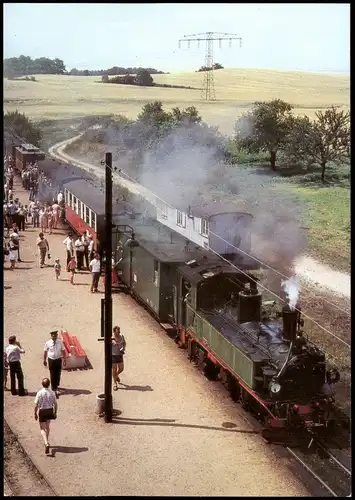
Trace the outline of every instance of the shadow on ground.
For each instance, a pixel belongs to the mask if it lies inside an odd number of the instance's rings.
[[[49,456],[55,457],[56,453],[63,453],[67,454],[80,453],[88,451],[88,447],[81,447],[53,446],[51,449],[51,455]]]
[[[121,383],[119,384],[124,387],[120,387],[119,385],[119,390],[132,390],[144,392],[150,391],[154,391],[152,387],[148,385],[144,386],[133,385],[129,385]]]
[[[229,423],[223,423],[221,427],[215,426],[211,426],[195,424],[190,424],[176,423],[175,419],[154,418],[152,419],[127,418],[114,415],[112,421],[112,423],[124,425],[149,426],[164,426],[186,428],[198,429],[202,429],[235,433],[254,434],[259,434],[259,431],[255,430],[237,429],[229,428],[237,425]]]

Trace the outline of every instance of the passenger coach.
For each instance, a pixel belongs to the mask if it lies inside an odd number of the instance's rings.
[[[85,231],[92,235],[95,246],[100,253],[105,241],[105,197],[103,191],[97,188],[90,179],[79,179],[69,181],[63,184],[65,207],[65,217],[68,223],[74,231],[81,234]],[[115,215],[125,214],[125,205],[119,203],[114,206]]]

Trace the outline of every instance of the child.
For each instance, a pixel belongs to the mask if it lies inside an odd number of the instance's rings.
[[[7,390],[7,379],[9,367],[7,360],[7,357],[5,352],[4,354],[4,390]]]
[[[72,256],[71,259],[68,264],[67,269],[71,274],[70,283],[74,285],[74,278],[76,266],[76,261],[74,256]]]
[[[61,270],[60,258],[56,258],[54,267],[56,279],[58,280],[60,276]]]

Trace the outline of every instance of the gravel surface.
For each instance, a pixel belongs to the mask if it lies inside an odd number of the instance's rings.
[[[218,390],[218,384],[211,384],[188,362],[185,351],[179,350],[154,320],[127,295],[115,295],[113,299],[113,324],[119,324],[127,340],[126,368],[121,377],[123,384],[118,392],[113,392],[114,408],[120,412],[109,425],[94,413],[96,395],[104,391],[104,344],[97,341],[100,330],[100,294],[89,293],[89,273],[76,274],[76,286],[69,285],[67,273],[63,272],[60,281],[56,282],[52,267],[39,268],[34,242],[38,232],[31,228],[21,235],[21,256],[24,260],[14,272],[5,269],[5,338],[15,332],[26,351],[22,361],[29,397],[19,398],[5,392],[5,418],[28,454],[58,495],[174,495],[285,496],[307,496],[308,492],[298,479],[289,474],[288,463],[282,463],[238,413],[233,402]],[[64,328],[76,335],[86,351],[93,370],[63,372],[61,385],[65,390],[59,401],[58,419],[52,423],[50,439],[53,457],[46,457],[38,424],[33,417],[33,398],[48,370],[42,364],[43,346],[53,328]],[[65,249],[62,243],[66,233],[62,229],[49,237],[52,259],[58,256],[65,263]],[[15,183],[15,194],[24,200],[24,194]]]

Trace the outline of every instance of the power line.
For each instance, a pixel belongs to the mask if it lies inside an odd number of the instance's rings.
[[[247,252],[235,246],[217,234],[212,231],[209,231],[209,234],[211,234],[217,237],[231,247],[235,249],[239,252],[244,254],[249,257],[253,259],[257,262],[273,271],[279,275],[290,281],[291,277],[289,277],[280,272],[269,265],[253,256]],[[347,314],[350,315],[350,311],[347,311],[344,309],[324,298],[321,298],[323,301],[329,304]],[[314,295],[314,294],[311,290],[304,286],[302,288],[310,292]]]
[[[211,32],[188,35],[184,35],[184,38],[179,40],[179,48],[181,48],[181,42],[187,42],[189,49],[191,42],[197,42],[199,48],[201,41],[206,41],[206,47],[205,64],[203,88],[201,95],[202,98],[209,101],[216,99],[215,93],[214,78],[213,46],[213,41],[219,41],[219,47],[221,48],[222,44],[222,40],[228,40],[230,48],[232,44],[232,40],[239,40],[241,48],[242,39],[235,34]]]
[[[218,256],[223,260],[229,264],[240,272],[248,277],[262,288],[264,289],[279,299],[283,302],[287,302],[286,301],[270,290],[255,279],[251,278],[250,275],[235,265],[219,254],[211,248],[208,249]],[[351,346],[339,337],[321,325],[316,321],[312,318],[307,315],[299,309],[295,307],[294,309],[299,312],[305,317],[315,323],[315,324],[341,342],[349,348],[351,348]]]
[[[175,210],[177,209],[171,205],[151,191],[139,183],[127,173],[120,170],[118,175],[124,175],[128,179],[138,186],[142,187],[143,189],[147,191],[151,194],[158,200],[162,202],[169,207]],[[347,343],[339,337],[323,326],[319,324],[316,320],[307,315],[299,309],[295,308],[298,312],[302,313],[303,316],[311,321],[322,329],[329,334],[341,342],[349,348],[351,348],[350,344]],[[250,278],[250,275],[249,275],[226,259],[209,247],[209,249],[223,260],[227,262],[235,268]],[[276,297],[283,302],[286,302],[281,297],[273,292],[256,280],[251,279],[261,287]],[[251,258],[256,259],[252,255],[248,254]],[[156,209],[160,210],[157,206]]]
[[[258,259],[254,256],[236,247],[229,242],[222,238],[222,237],[211,231],[209,231],[209,234],[213,234],[232,247],[264,266],[275,272],[288,280],[292,278],[281,273],[264,262]],[[153,195],[155,198],[174,210],[177,209],[171,205],[151,191],[139,183],[133,178],[126,173],[121,170],[120,173],[124,175],[125,177]],[[350,314],[349,312],[341,308],[335,304],[322,297],[320,299],[346,313],[346,314]],[[314,292],[307,288],[308,287],[303,286],[302,288],[310,292],[314,296],[315,296]],[[158,209],[159,211],[159,207],[155,207]]]

